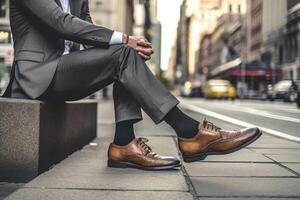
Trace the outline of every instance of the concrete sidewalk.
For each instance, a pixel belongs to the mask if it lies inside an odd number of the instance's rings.
[[[300,144],[265,135],[257,142],[247,148],[235,153],[224,156],[210,156],[204,162],[185,163],[181,169],[168,171],[144,171],[133,169],[114,169],[106,167],[106,154],[109,143],[113,136],[113,124],[112,103],[103,101],[99,106],[99,135],[94,144],[85,147],[37,178],[26,184],[11,184],[0,183],[0,199],[10,193],[6,200],[47,200],[84,199],[88,200],[111,199],[133,200],[138,199],[149,200],[166,199],[170,200],[183,199],[206,199],[210,200],[217,199],[249,199],[300,199]],[[155,126],[145,115],[145,120],[136,126],[137,136],[147,137],[150,141],[149,143],[153,150],[161,154],[179,156],[178,148],[176,144],[176,138],[171,129],[166,125]],[[213,119],[209,119],[222,127],[234,129],[238,127]],[[199,119],[202,116],[190,113]]]

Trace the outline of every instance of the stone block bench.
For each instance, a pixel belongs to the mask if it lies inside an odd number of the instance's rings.
[[[75,151],[87,144],[95,138],[97,133],[97,102],[93,101],[84,101],[68,103],[48,103],[37,101],[0,98],[0,182],[27,182],[48,169],[56,163],[62,160]]]

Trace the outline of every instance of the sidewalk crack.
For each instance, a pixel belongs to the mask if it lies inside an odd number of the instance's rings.
[[[189,191],[193,197],[194,200],[198,200],[198,196],[195,188],[191,180],[189,174],[188,176],[187,170],[186,170],[184,165],[182,164],[181,167],[182,172],[184,177],[189,190]],[[181,154],[179,150],[178,144],[176,139],[177,138],[173,137],[174,142],[178,152],[181,162],[182,163],[183,163],[184,162]]]
[[[261,154],[264,156],[268,158],[274,162],[274,164],[277,164],[278,166],[283,168],[289,171],[294,174],[298,177],[300,177],[300,174],[297,172],[291,169],[279,162],[273,159],[267,155],[265,154]]]

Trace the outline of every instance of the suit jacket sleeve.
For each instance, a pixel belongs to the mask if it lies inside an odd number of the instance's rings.
[[[86,14],[85,21],[86,21],[93,24],[93,21],[91,16],[90,16],[89,1],[85,2],[87,3],[86,8]]]
[[[85,8],[84,12],[86,13],[85,17],[85,21],[86,21],[93,24],[93,22],[92,18],[90,14],[89,5],[89,1],[86,1],[86,4],[84,8]],[[95,46],[83,44],[83,48],[86,49],[92,48]]]
[[[47,26],[59,34],[65,39],[84,44],[88,45],[97,46],[108,46],[113,33],[113,31],[107,28],[95,25],[65,12],[56,4],[54,0],[16,0],[20,6],[24,8],[40,21]],[[91,21],[89,14],[86,19]]]

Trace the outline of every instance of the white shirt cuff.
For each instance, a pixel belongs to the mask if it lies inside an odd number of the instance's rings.
[[[123,33],[115,31],[114,32],[109,43],[111,45],[118,44],[122,44],[123,37]]]

